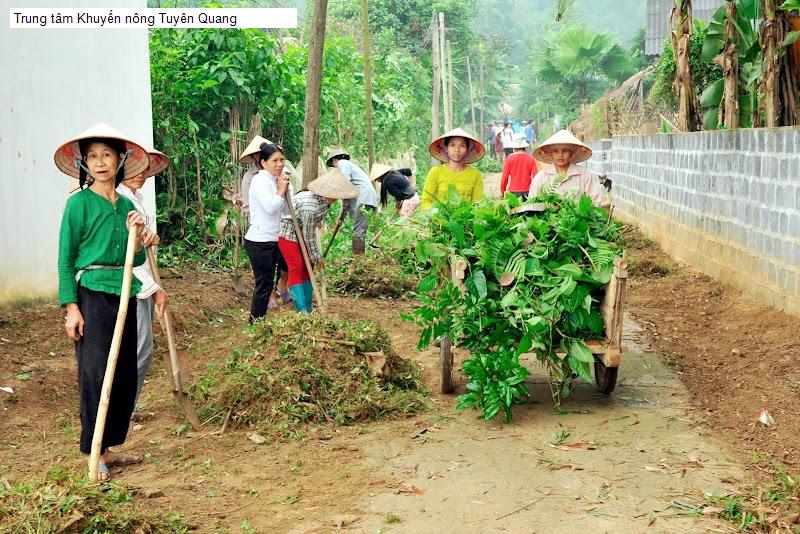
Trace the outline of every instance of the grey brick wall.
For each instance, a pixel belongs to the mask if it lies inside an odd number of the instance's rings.
[[[636,224],[673,256],[721,280],[738,286],[771,305],[800,316],[800,128],[776,128],[614,137],[611,150],[611,173],[615,214]],[[603,165],[601,150],[589,165]]]
[[[584,164],[590,171],[598,176],[610,176],[612,170],[611,165],[611,157],[612,139],[603,139],[603,140],[587,143],[593,152],[593,157]]]

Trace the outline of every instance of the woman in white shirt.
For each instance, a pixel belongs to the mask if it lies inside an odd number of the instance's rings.
[[[289,185],[289,179],[284,173],[285,161],[283,149],[277,145],[263,142],[257,155],[257,165],[262,169],[253,177],[249,191],[250,226],[245,236],[244,247],[250,259],[255,279],[255,285],[251,302],[250,323],[266,314],[270,296],[273,290],[276,266],[280,266],[281,270],[288,270],[278,248],[278,240],[281,224],[281,216],[289,212],[284,197]]]

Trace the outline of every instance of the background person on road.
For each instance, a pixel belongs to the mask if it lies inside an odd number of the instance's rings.
[[[444,164],[432,168],[427,176],[421,201],[421,206],[423,210],[431,209],[434,201],[443,202],[447,197],[449,186],[453,185],[465,200],[476,202],[483,198],[483,178],[481,172],[469,165],[481,159],[485,154],[485,147],[476,139],[462,129],[457,128],[433,140],[429,147],[429,154]]]
[[[545,186],[553,187],[555,192],[561,195],[570,194],[577,197],[584,194],[590,197],[594,205],[603,206],[609,204],[605,188],[600,184],[599,179],[587,169],[576,165],[589,159],[592,154],[591,149],[565,129],[556,133],[534,150],[534,157],[538,160],[552,164],[536,174],[531,184],[529,197],[536,197]]]

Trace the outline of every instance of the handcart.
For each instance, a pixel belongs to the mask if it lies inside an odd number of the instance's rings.
[[[603,339],[586,340],[585,343],[594,356],[594,375],[597,388],[602,394],[609,394],[615,389],[622,351],[623,312],[627,275],[627,260],[622,257],[614,260],[613,272],[610,280],[604,287],[604,294],[601,306],[601,312],[605,327],[605,335]],[[445,335],[440,341],[441,380],[440,389],[442,393],[448,394],[453,392],[453,382],[452,378],[453,362],[452,340]],[[451,279],[458,286],[462,286],[467,265],[463,259],[454,257],[451,261]],[[543,204],[528,204],[511,211],[516,214],[535,214],[545,209]],[[557,355],[563,358],[565,354],[557,352]]]

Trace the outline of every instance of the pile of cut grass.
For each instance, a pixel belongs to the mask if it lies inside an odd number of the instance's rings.
[[[256,429],[275,439],[300,434],[308,423],[347,425],[354,422],[406,416],[417,412],[425,406],[426,393],[420,380],[421,372],[416,365],[398,356],[393,348],[387,332],[373,323],[365,321],[344,321],[325,315],[291,314],[257,321],[252,328],[249,343],[232,351],[231,357],[222,365],[209,365],[209,374],[200,381],[197,393],[202,402],[201,416],[221,424]],[[367,360],[367,353],[380,353],[386,360],[387,377],[375,377]]]
[[[332,261],[326,269],[326,279],[328,290],[332,293],[348,296],[358,296],[372,298],[384,298],[399,299],[412,298],[415,294],[419,281],[418,277],[407,273],[394,257],[376,250],[369,250],[366,255],[358,256],[344,256]]]
[[[134,500],[134,493],[128,488],[112,482],[87,484],[87,477],[52,467],[46,475],[23,482],[12,483],[0,478],[0,532],[31,533],[127,532],[146,533],[166,532],[183,533],[190,531],[177,514],[165,514],[146,509]]]

